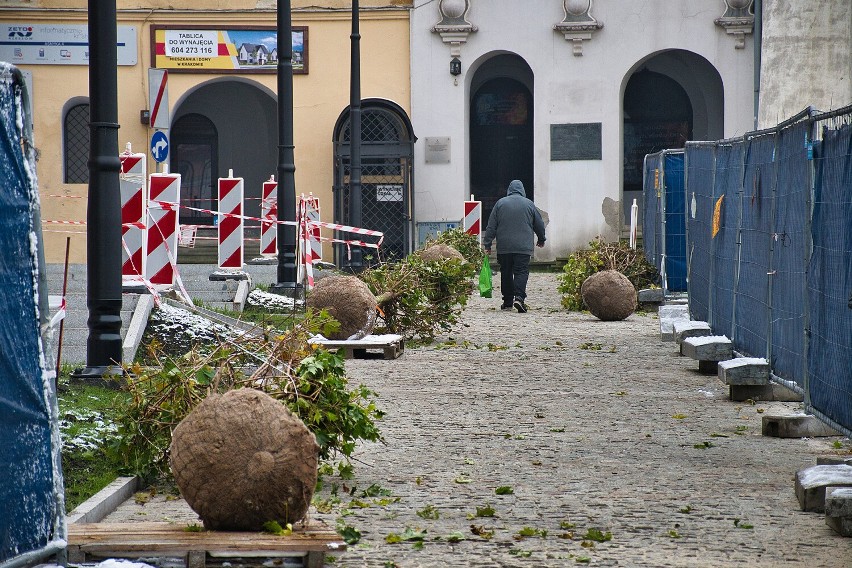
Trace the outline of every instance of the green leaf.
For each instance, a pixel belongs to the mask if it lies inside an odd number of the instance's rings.
[[[594,528],[590,528],[587,532],[582,538],[592,541],[599,542],[606,542],[612,540],[612,533],[608,531],[604,534],[600,529]]]
[[[515,492],[511,486],[500,486],[495,489],[496,496],[497,495],[511,495]]]
[[[475,517],[495,517],[495,509],[488,505],[481,507],[476,507]]]
[[[434,520],[439,518],[439,511],[432,505],[428,505],[420,510],[416,511],[416,515],[420,517],[420,518]]]
[[[442,539],[447,541],[451,543],[457,543],[466,540],[466,536],[462,533],[458,531],[456,531],[442,537]]]
[[[337,531],[341,536],[347,544],[352,545],[358,543],[362,536],[360,531],[355,528],[351,526],[346,525],[342,528]]]

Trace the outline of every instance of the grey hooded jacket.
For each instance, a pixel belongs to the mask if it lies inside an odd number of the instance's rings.
[[[497,244],[497,254],[525,254],[532,255],[534,248],[534,237],[537,237],[537,243],[541,244],[545,242],[545,228],[541,215],[531,200],[527,199],[522,182],[518,180],[514,180],[509,184],[506,196],[497,201],[490,215],[483,239],[483,247],[489,251],[496,236]]]

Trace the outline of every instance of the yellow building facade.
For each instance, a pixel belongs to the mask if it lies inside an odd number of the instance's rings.
[[[147,154],[148,174],[167,168],[182,175],[181,203],[196,206],[181,212],[181,223],[213,226],[214,217],[196,209],[215,209],[215,179],[232,174],[245,179],[246,215],[259,216],[261,184],[276,172],[278,160],[276,13],[275,1],[172,0],[138,3],[121,0],[117,1],[119,154],[129,142],[134,152]],[[23,70],[30,86],[35,144],[39,152],[37,167],[47,262],[63,262],[69,236],[71,263],[86,262],[85,225],[87,207],[88,171],[79,146],[88,129],[89,78],[85,40],[69,41],[88,26],[87,2],[80,0],[7,0],[0,10],[0,30],[21,43],[7,46],[0,57]],[[334,169],[349,119],[351,2],[293,0],[291,9],[294,34],[293,121],[297,192],[319,196],[323,221],[331,221],[336,206],[333,187],[348,179],[343,168]],[[409,1],[362,0],[360,13],[361,91],[365,114],[371,106],[409,127],[402,137],[414,139],[410,130]],[[159,167],[149,150],[154,129],[147,123],[152,106],[149,81],[149,68],[168,68],[167,101],[169,156]],[[209,68],[213,57],[231,69]],[[22,43],[41,34],[40,46]]]

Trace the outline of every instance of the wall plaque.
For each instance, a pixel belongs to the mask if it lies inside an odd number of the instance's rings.
[[[571,124],[551,124],[550,140],[551,152],[551,161],[580,160],[602,160],[602,146],[601,123],[573,123]]]
[[[428,137],[424,140],[426,145],[425,162],[428,164],[445,164],[450,163],[450,137]]]

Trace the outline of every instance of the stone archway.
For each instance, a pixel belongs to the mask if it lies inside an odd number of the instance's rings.
[[[505,195],[509,182],[515,179],[522,180],[528,198],[534,199],[534,138],[533,134],[534,116],[532,71],[523,59],[513,54],[502,54],[492,57],[477,68],[471,83],[469,138],[470,156],[470,194],[483,203],[483,224],[487,220],[496,201]]]
[[[714,140],[724,137],[724,94],[721,76],[709,61],[694,53],[683,50],[668,50],[651,56],[637,63],[625,77],[622,85],[623,137],[622,206],[624,224],[629,227],[630,207],[634,199],[642,203],[642,171],[644,156],[661,150],[683,148],[687,140]]]
[[[187,163],[179,164],[174,160],[193,153],[197,173],[205,178],[200,184],[211,187],[211,193],[204,195],[211,204],[215,203],[216,179],[227,176],[230,169],[235,176],[245,178],[245,215],[256,217],[260,216],[260,202],[262,183],[277,172],[277,106],[275,96],[260,84],[240,79],[215,79],[192,88],[178,103],[172,113],[170,169],[178,173]],[[204,156],[209,157],[208,174],[204,173]],[[183,187],[181,199],[194,199],[198,196],[185,194]],[[212,216],[208,215],[205,222],[213,224]],[[186,145],[182,153],[181,144]],[[196,218],[202,214],[193,213]]]

